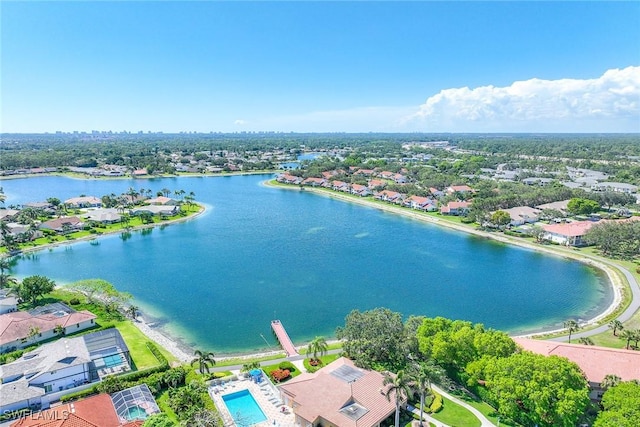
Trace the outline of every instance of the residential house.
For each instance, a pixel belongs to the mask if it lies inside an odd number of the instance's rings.
[[[638,186],[630,184],[625,183],[611,182],[602,182],[591,185],[591,189],[594,191],[607,191],[625,193],[630,194],[634,194],[638,192]]]
[[[102,207],[102,199],[92,196],[83,196],[81,197],[77,197],[68,199],[64,201],[64,204],[73,208],[81,208],[98,207]]]
[[[542,211],[538,209],[525,206],[516,207],[507,209],[503,209],[503,211],[509,214],[511,218],[510,225],[514,226],[518,226],[539,221],[539,215]]]
[[[308,427],[314,426],[335,427],[378,427],[395,412],[395,396],[392,391],[389,400],[385,395],[384,376],[378,372],[361,369],[355,366],[351,360],[343,357],[331,363],[314,373],[304,373],[290,380],[279,387],[281,399],[295,414],[296,425]]]
[[[7,222],[15,220],[20,211],[19,210],[11,209],[0,209],[0,221],[4,221]]]
[[[63,333],[71,333],[81,331],[95,326],[96,315],[88,311],[82,311],[78,312],[61,303],[55,303],[36,308],[28,312],[15,310],[0,315],[0,353],[27,346],[56,337],[58,333],[57,327],[61,327]]]
[[[526,178],[522,180],[522,184],[523,183],[527,185],[534,185],[545,186],[553,182],[553,179],[547,178],[533,177],[529,177],[531,178]]]
[[[160,412],[156,402],[147,385],[142,384],[111,394],[102,393],[94,396],[59,405],[43,411],[31,414],[12,423],[10,427],[141,427],[148,416]]]
[[[152,214],[150,215],[165,217],[172,216],[177,214],[179,210],[178,206],[169,205],[165,206],[155,205],[147,205],[143,206],[135,207],[130,211],[132,215],[139,215],[145,212]]]
[[[575,221],[577,222],[543,225],[544,234],[543,234],[542,238],[561,245],[572,246],[582,246],[586,245],[584,238],[586,233],[595,223],[591,221]]]
[[[386,182],[376,179],[372,179],[368,181],[368,188],[373,191],[374,190],[378,190],[382,189],[386,186]]]
[[[404,199],[404,195],[400,193],[388,190],[384,190],[380,192],[375,194],[374,193],[374,198],[384,201],[398,204],[402,203]]]
[[[427,197],[422,197],[413,195],[409,197],[404,200],[403,204],[411,208],[426,211],[433,211],[437,210],[436,203],[435,201]]]
[[[75,216],[65,217],[58,218],[43,222],[39,225],[39,229],[47,230],[51,230],[59,233],[63,233],[75,231],[82,229],[84,225],[83,221],[79,218]]]
[[[470,187],[466,185],[454,185],[447,187],[446,190],[445,190],[447,194],[453,194],[457,193],[462,194],[473,193],[475,190]]]
[[[602,397],[603,391],[600,385],[607,375],[616,375],[623,381],[640,380],[640,352],[631,350],[594,346],[587,346],[580,344],[572,344],[552,341],[538,340],[523,338],[514,338],[515,342],[525,350],[546,356],[554,355],[564,357],[577,364],[585,375],[591,389],[591,399],[598,400]]]
[[[331,188],[335,191],[348,192],[350,192],[350,184],[347,183],[342,181],[337,180],[333,180],[331,184]]]
[[[471,202],[463,201],[454,201],[449,203],[445,206],[440,207],[440,213],[446,215],[453,215],[457,216],[460,215],[464,215],[469,212],[471,206]]]
[[[145,168],[141,168],[143,169],[138,169],[133,171],[132,174],[133,177],[139,177],[148,175],[148,170]]]
[[[18,300],[16,296],[12,294],[11,289],[0,289],[0,315],[17,311]]]
[[[358,195],[362,197],[370,195],[371,193],[368,187],[363,185],[357,184],[352,184],[351,187],[351,193],[354,194]]]
[[[127,347],[118,330],[112,328],[72,338],[62,338],[53,342],[44,344],[32,351],[25,353],[14,361],[0,366],[0,412],[18,410],[24,408],[48,408],[50,403],[59,399],[62,395],[85,389],[107,376],[131,370],[131,358]]]
[[[302,182],[303,185],[308,185],[314,187],[322,186],[326,181],[324,178],[309,177],[305,179]]]
[[[392,178],[396,184],[403,184],[407,182],[407,177],[401,174],[397,173],[393,175]]]
[[[445,193],[444,192],[433,187],[431,187],[430,186],[429,191],[434,197],[439,198],[444,197]]]
[[[85,214],[81,215],[83,219],[104,224],[111,224],[120,222],[122,217],[118,210],[114,208],[100,208],[98,209],[92,210]]]
[[[302,183],[303,179],[299,177],[285,173],[284,173],[277,176],[276,181],[283,183],[296,185]]]
[[[175,199],[164,196],[158,196],[158,197],[146,200],[145,203],[150,205],[165,206],[175,206],[179,204],[179,202]]]
[[[547,209],[560,211],[564,214],[566,214],[568,210],[568,204],[570,200],[568,199],[566,200],[548,203],[536,206],[537,209],[543,210]]]

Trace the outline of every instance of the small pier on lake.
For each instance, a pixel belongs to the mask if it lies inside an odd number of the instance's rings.
[[[271,326],[274,333],[281,346],[286,353],[288,357],[297,356],[299,355],[288,334],[285,329],[280,320],[271,320]]]

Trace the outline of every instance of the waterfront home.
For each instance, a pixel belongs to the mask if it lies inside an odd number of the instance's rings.
[[[503,209],[503,211],[509,214],[511,219],[510,224],[512,226],[518,226],[523,225],[529,223],[534,223],[539,221],[539,216],[541,212],[539,209],[533,208],[526,206],[521,206],[507,209]]]
[[[72,208],[81,208],[98,207],[102,207],[102,202],[100,198],[92,196],[84,196],[78,197],[68,199],[64,201],[64,204]]]
[[[0,412],[18,410],[24,408],[47,408],[51,402],[58,400],[62,395],[88,388],[92,384],[107,376],[131,370],[131,360],[128,348],[117,329],[112,328],[73,338],[63,338],[43,345],[32,351],[25,353],[15,361],[0,366]]]
[[[118,210],[114,208],[101,208],[97,209],[91,210],[88,213],[81,215],[82,218],[88,221],[96,222],[104,224],[112,224],[116,223],[120,221],[122,217]]]
[[[97,395],[63,404],[35,413],[31,414],[12,423],[11,427],[137,427],[141,426],[147,417],[160,411],[147,385],[142,384],[111,394],[102,393]]]
[[[399,204],[404,200],[404,195],[400,193],[388,190],[384,190],[380,192],[375,194],[374,193],[374,198],[387,202]]]
[[[326,183],[326,179],[323,178],[309,177],[305,179],[302,182],[303,185],[308,185],[314,187],[322,186]]]
[[[566,200],[548,203],[536,206],[534,206],[538,209],[543,210],[548,209],[552,210],[556,210],[566,215],[568,208],[569,199]]]
[[[39,229],[46,230],[51,230],[57,233],[65,233],[80,230],[84,225],[83,221],[79,218],[75,216],[69,217],[63,217],[50,220],[44,222],[39,225]]]
[[[371,193],[368,187],[363,185],[357,184],[352,184],[351,187],[351,193],[362,197],[367,196]]]
[[[616,375],[623,381],[640,380],[640,352],[631,350],[573,344],[524,338],[514,338],[515,342],[525,350],[546,356],[554,355],[564,357],[577,364],[585,375],[591,389],[591,398],[598,400],[602,397],[603,391],[600,385],[607,375]]]
[[[426,197],[422,197],[413,195],[405,199],[403,203],[404,205],[413,209],[428,211],[433,211],[437,210],[436,203],[435,201],[431,199]]]
[[[351,360],[342,357],[313,373],[303,373],[279,387],[281,399],[286,406],[290,407],[295,415],[296,425],[307,426],[376,427],[381,426],[383,421],[395,413],[395,394],[391,393],[389,400],[385,395],[386,387],[383,383],[384,377],[381,373],[362,369],[355,366]]]
[[[61,303],[53,303],[27,312],[14,310],[0,315],[0,353],[24,347],[53,338],[60,334],[78,332],[95,326],[96,315],[86,310],[78,312]]]
[[[335,191],[348,192],[350,192],[350,184],[347,183],[342,181],[337,180],[333,180],[331,184],[331,188]]]
[[[561,245],[572,246],[582,246],[586,245],[584,238],[587,231],[594,225],[594,221],[575,221],[577,222],[543,225],[544,232],[542,238]]]
[[[176,200],[165,196],[158,196],[158,197],[146,200],[145,203],[150,205],[163,206],[175,206],[179,204],[180,203]]]
[[[461,201],[454,201],[449,203],[445,206],[440,207],[440,213],[444,215],[452,215],[457,216],[467,214],[471,206],[471,202]]]
[[[147,205],[145,206],[135,207],[130,210],[131,214],[135,216],[146,212],[152,215],[157,216],[166,217],[175,215],[179,212],[179,207],[170,205],[166,206],[152,205]]]
[[[294,184],[296,185],[302,183],[303,179],[300,177],[284,173],[277,176],[276,181],[279,182],[287,184]]]

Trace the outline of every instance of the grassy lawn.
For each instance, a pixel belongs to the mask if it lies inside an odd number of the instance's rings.
[[[443,396],[443,409],[439,412],[431,415],[435,419],[451,426],[468,427],[479,427],[481,424],[480,420],[475,417],[472,413],[465,408],[451,401]]]
[[[498,421],[498,415],[494,408],[486,403],[476,399],[466,393],[457,390],[450,393],[459,399],[472,406],[479,411],[493,423],[497,425]],[[500,419],[500,425],[507,427],[515,427],[518,425],[503,419]]]
[[[287,358],[286,354],[284,352],[250,359],[241,357],[224,359],[216,362],[216,367],[221,367],[247,364],[251,362],[261,362],[273,360]]]
[[[179,423],[178,417],[174,411],[169,407],[168,402],[168,390],[163,390],[159,396],[155,397],[157,403],[160,410],[166,414],[173,421],[177,424]]]

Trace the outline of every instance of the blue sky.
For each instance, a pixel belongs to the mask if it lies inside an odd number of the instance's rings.
[[[180,131],[410,132],[640,132],[640,2],[105,2],[1,2],[2,132],[44,132],[81,130]]]

